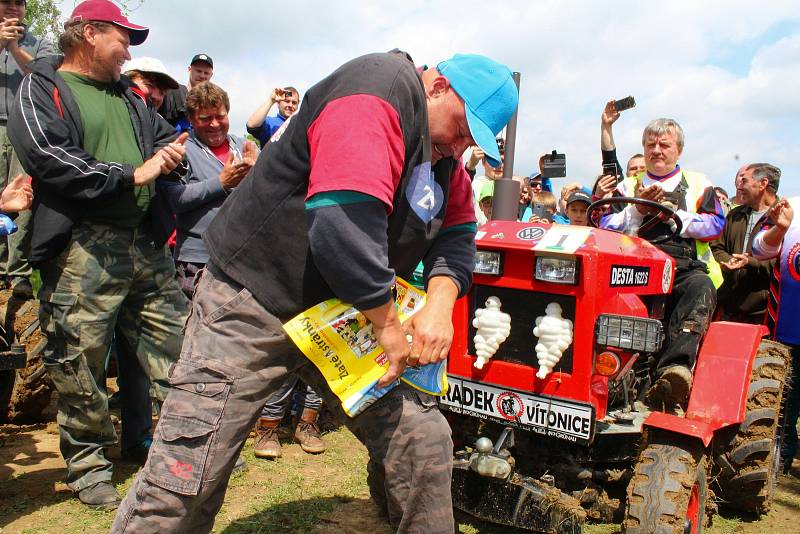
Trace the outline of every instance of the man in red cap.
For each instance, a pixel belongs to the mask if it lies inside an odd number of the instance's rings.
[[[152,380],[151,396],[165,398],[168,370],[179,354],[187,303],[177,284],[173,263],[164,244],[175,222],[162,206],[154,182],[162,175],[176,180],[186,171],[182,138],[132,89],[133,83],[119,71],[130,56],[127,47],[143,43],[149,29],[130,22],[110,0],[88,0],[76,6],[59,40],[65,58],[53,57],[32,64],[32,73],[24,78],[10,118],[9,135],[24,169],[32,176],[36,202],[33,208],[34,225],[29,260],[41,272],[40,319],[47,342],[43,357],[46,369],[58,393],[60,448],[67,465],[67,484],[87,506],[106,509],[117,507],[120,498],[111,482],[112,466],[102,451],[117,441],[107,406],[105,359],[116,326],[119,337]]]

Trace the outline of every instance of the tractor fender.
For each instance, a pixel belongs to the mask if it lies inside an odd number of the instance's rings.
[[[753,362],[762,338],[769,333],[765,326],[728,322],[714,322],[709,327],[698,355],[688,407],[684,417],[658,412],[651,413],[644,422],[645,426],[695,437],[703,441],[704,445],[708,446],[715,432],[725,427],[741,423],[745,416]]]
[[[662,412],[653,412],[647,416],[643,423],[644,427],[651,429],[657,429],[666,431],[670,433],[686,436],[699,439],[703,443],[704,447],[708,447],[714,435],[714,431],[710,425],[702,421],[692,420],[682,417]]]

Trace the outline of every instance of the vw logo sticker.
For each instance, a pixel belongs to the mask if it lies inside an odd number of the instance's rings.
[[[517,239],[528,241],[538,241],[544,236],[545,232],[544,228],[538,227],[527,227],[520,230],[516,235]]]

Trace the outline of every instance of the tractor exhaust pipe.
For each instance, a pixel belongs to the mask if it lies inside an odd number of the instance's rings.
[[[520,189],[519,184],[512,179],[513,174],[518,111],[519,105],[511,117],[506,128],[505,146],[504,167],[503,177],[495,182],[492,209],[491,220],[499,220],[516,221],[518,217],[518,208]],[[513,72],[512,76],[518,91],[520,86],[520,72]]]

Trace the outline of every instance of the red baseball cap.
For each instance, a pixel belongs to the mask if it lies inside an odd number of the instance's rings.
[[[132,23],[123,15],[119,7],[109,0],[85,0],[75,7],[70,17],[70,21],[76,20],[87,21],[98,21],[111,23],[127,30],[129,35],[130,43],[133,46],[142,44],[146,39],[149,33],[149,28]]]

